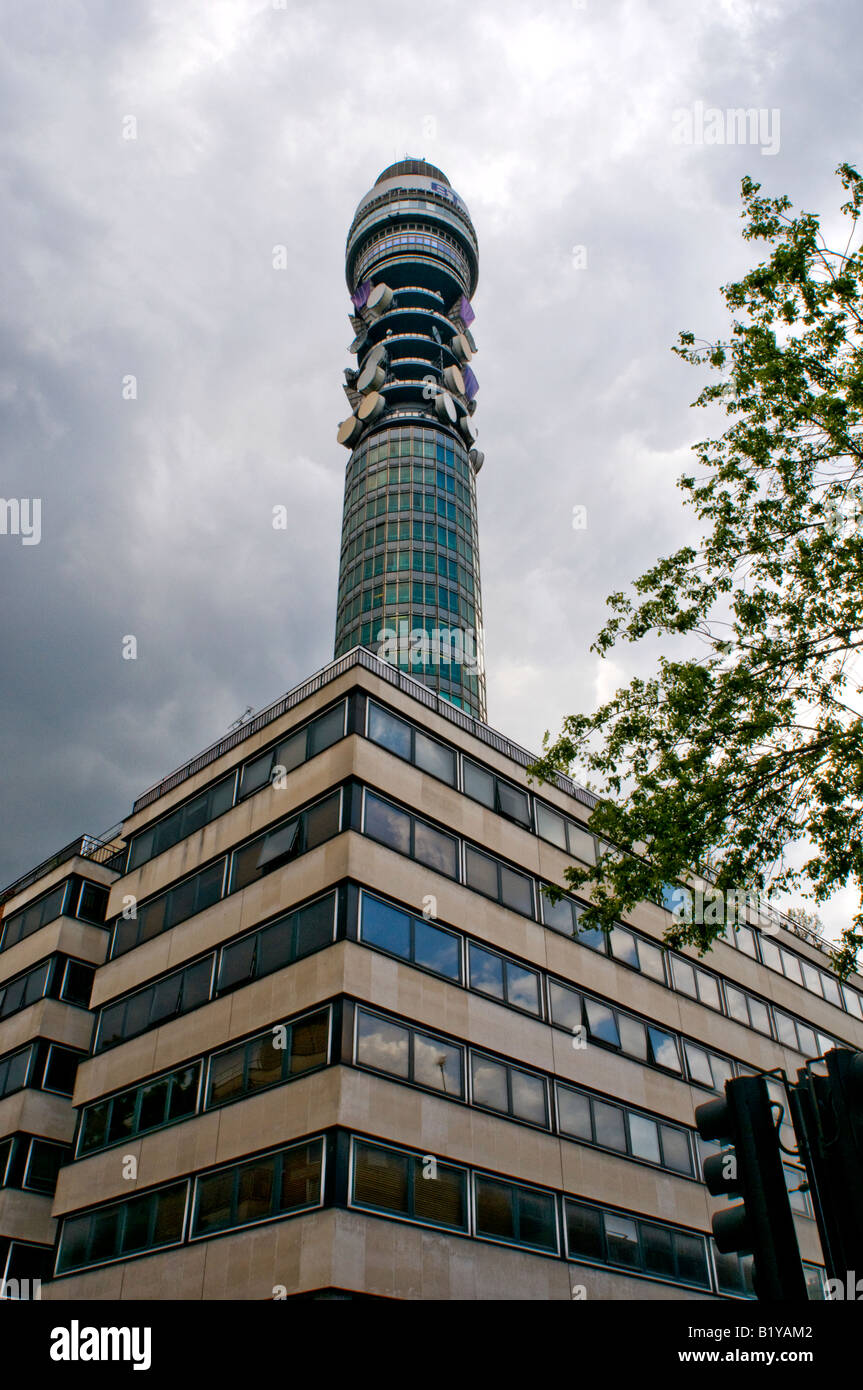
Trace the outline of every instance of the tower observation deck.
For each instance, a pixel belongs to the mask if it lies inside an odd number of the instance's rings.
[[[360,201],[347,237],[346,270],[356,364],[345,370],[345,390],[352,412],[338,427],[338,441],[351,450],[346,473],[335,647],[335,657],[359,645],[366,646],[481,720],[486,718],[475,479],[483,463],[474,422],[478,385],[470,364],[477,347],[470,328],[474,315],[470,302],[478,280],[478,246],[469,211],[442,171],[421,159],[406,159],[387,167]]]

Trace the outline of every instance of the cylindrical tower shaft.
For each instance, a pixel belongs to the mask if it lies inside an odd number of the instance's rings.
[[[358,645],[370,648],[481,720],[486,718],[475,478],[482,464],[473,421],[478,386],[469,363],[476,349],[470,326],[474,316],[470,303],[478,278],[478,245],[468,210],[440,170],[422,160],[407,159],[385,169],[358,206],[347,240],[346,279],[353,303],[352,322],[357,366],[344,372],[352,413],[339,427],[338,440],[352,450],[346,474],[335,649],[336,657]]]

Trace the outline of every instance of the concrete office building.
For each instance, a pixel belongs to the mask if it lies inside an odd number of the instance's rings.
[[[88,1007],[95,968],[105,960],[108,940],[104,925],[109,885],[126,856],[120,844],[106,844],[85,835],[8,887],[0,897],[0,1289],[12,1296],[31,1296],[35,1280],[46,1281],[53,1270],[56,1226],[50,1211],[59,1167],[71,1159],[77,1116],[71,1100],[77,1065],[90,1051],[93,1019]]]
[[[469,698],[424,669],[413,676],[357,643],[340,597],[338,645],[354,640],[330,665],[139,797],[103,864],[67,856],[7,901],[6,924],[39,901],[38,925],[0,953],[0,979],[17,978],[56,954],[96,967],[88,1015],[80,1006],[84,979],[38,1004],[15,998],[12,1019],[0,1022],[0,1068],[35,1036],[77,1052],[73,1103],[34,1093],[45,1072],[27,1070],[0,1106],[0,1146],[12,1131],[74,1146],[72,1161],[50,1170],[55,1196],[0,1192],[1,1236],[45,1250],[57,1225],[55,1277],[42,1288],[44,1299],[258,1299],[335,1296],[440,1299],[708,1299],[749,1297],[745,1263],[714,1251],[693,1110],[735,1074],[783,1067],[788,1074],[836,1043],[863,1048],[863,976],[841,986],[818,939],[783,920],[768,931],[742,925],[703,960],[662,947],[668,912],[647,902],[609,936],[578,932],[579,904],[571,897],[553,906],[543,892],[574,861],[593,863],[592,796],[565,777],[537,787],[525,772],[533,757],[471,713]],[[105,927],[83,923],[49,895],[62,878],[109,888]],[[813,1298],[821,1295],[821,1253],[806,1194],[794,1192],[796,1222]],[[381,175],[402,200],[436,179],[416,160]],[[352,440],[352,459],[394,428],[382,409]],[[366,529],[346,502],[347,545]],[[437,411],[437,394],[405,408]],[[409,428],[442,431],[430,414]],[[16,1248],[11,1269],[33,1268]],[[384,556],[404,538],[384,536]],[[442,424],[456,456],[456,431]]]

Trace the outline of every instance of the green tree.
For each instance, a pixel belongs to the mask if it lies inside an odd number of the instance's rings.
[[[559,737],[544,736],[544,754],[531,771],[546,780],[558,769],[587,775],[600,797],[590,825],[608,843],[595,870],[570,868],[565,875],[569,888],[582,888],[595,879],[585,924],[606,927],[646,897],[661,902],[663,885],[684,882],[707,865],[719,890],[802,891],[819,902],[850,882],[863,894],[863,706],[861,699],[863,567],[863,260],[856,242],[863,178],[845,163],[837,171],[847,195],[848,242],[843,250],[829,248],[814,214],[793,215],[788,198],[765,198],[751,178],[742,180],[744,238],[768,243],[768,259],[722,291],[732,319],[728,342],[703,343],[683,332],[673,351],[690,364],[713,367],[719,376],[700,393],[696,406],[722,405],[730,420],[726,433],[695,446],[699,476],[683,476],[678,482],[705,529],[698,549],[686,545],[633,581],[634,595],[615,593],[607,600],[611,615],[591,648],[604,657],[619,640],[635,643],[649,636],[673,639],[684,657],[661,656],[651,679],[634,679],[594,712],[566,717]],[[674,922],[665,935],[670,945],[692,944],[705,953],[723,930],[722,924]],[[863,939],[863,912],[857,912],[833,954],[836,972],[847,977]],[[795,869],[787,857],[794,846],[803,848]]]

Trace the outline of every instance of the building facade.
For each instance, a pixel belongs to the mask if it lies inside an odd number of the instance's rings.
[[[0,898],[0,1289],[12,1296],[32,1296],[34,1282],[49,1279],[54,1267],[56,1224],[50,1212],[59,1168],[72,1157],[77,1117],[71,1098],[78,1064],[91,1051],[93,1020],[89,1004],[95,968],[105,962],[108,940],[105,922],[109,886],[125,856],[121,844],[106,844],[85,835],[6,889]]]
[[[590,796],[568,781],[532,787],[525,769],[531,755],[370,653],[356,650],[140,797],[123,830],[126,863],[110,884],[108,957],[93,981],[93,1052],[76,1068],[74,1158],[59,1170],[51,1218],[59,1224],[54,1277],[43,1298],[264,1298],[342,1294],[433,1299],[703,1299],[747,1296],[746,1269],[711,1248],[710,1215],[717,1205],[702,1183],[693,1109],[746,1070],[795,1069],[836,1042],[863,1047],[863,977],[840,986],[817,944],[780,927],[770,935],[744,926],[703,960],[662,947],[667,912],[647,902],[608,939],[579,933],[575,899],[553,906],[541,890],[574,861],[591,862]],[[796,1192],[798,1236],[815,1293],[822,1261],[805,1194]],[[73,1141],[69,1116],[49,1137]]]
[[[818,938],[786,921],[732,927],[706,958],[665,949],[666,907],[645,902],[610,934],[581,931],[579,900],[546,896],[571,863],[595,863],[591,795],[565,777],[537,786],[526,772],[534,757],[485,724],[482,674],[383,652],[376,624],[443,624],[446,609],[438,591],[413,599],[419,557],[439,580],[455,554],[459,618],[480,623],[473,450],[467,382],[450,371],[476,281],[476,243],[467,213],[439,169],[411,159],[387,169],[360,205],[348,241],[348,281],[355,295],[359,362],[353,414],[341,431],[352,452],[348,467],[335,661],[143,794],[111,843],[79,840],[0,896],[0,1268],[10,1297],[37,1277],[46,1300],[309,1298],[707,1300],[751,1298],[747,1263],[714,1250],[694,1112],[733,1076],[770,1070],[773,1098],[784,1103],[782,1078],[837,1044],[863,1049],[863,975],[841,985]],[[823,1259],[800,1169],[790,1159],[786,1174],[812,1297],[822,1296]]]

